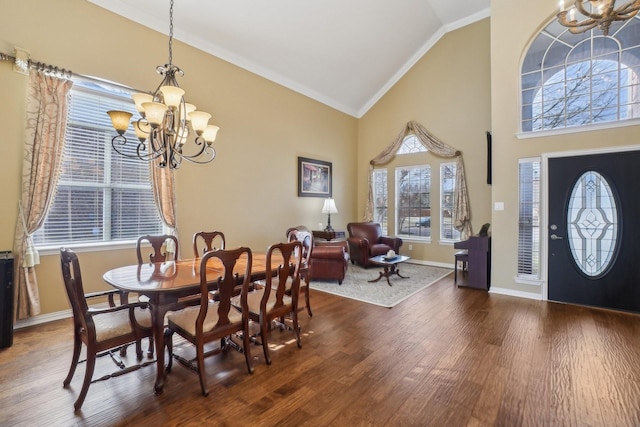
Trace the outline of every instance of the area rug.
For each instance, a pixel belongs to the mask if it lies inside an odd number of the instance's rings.
[[[357,265],[349,264],[345,279],[341,286],[334,280],[312,280],[310,284],[311,289],[320,291],[380,306],[390,308],[431,285],[452,272],[451,269],[414,264],[406,262],[398,265],[400,274],[409,278],[404,279],[394,275],[390,277],[392,287],[388,285],[384,277],[373,283],[367,282],[378,277],[382,267],[371,267],[366,269]]]

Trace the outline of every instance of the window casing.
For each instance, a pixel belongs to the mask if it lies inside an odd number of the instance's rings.
[[[609,36],[605,36],[597,28],[581,34],[572,34],[555,19],[540,32],[527,51],[522,65],[521,84],[522,99],[521,124],[522,132],[534,132],[635,119],[640,118],[640,35],[640,15],[626,21],[613,23]]]
[[[521,159],[519,163],[519,217],[518,240],[518,277],[523,279],[540,280],[540,206],[540,160],[536,158],[534,159]]]
[[[430,240],[431,234],[431,170],[429,165],[416,166],[398,167],[395,170],[395,185],[396,201],[395,205],[396,229],[396,235],[415,239]]]
[[[453,214],[454,196],[456,185],[456,162],[449,162],[440,164],[440,241],[460,241],[460,231],[455,229]]]
[[[161,233],[162,226],[152,194],[149,173],[149,163],[119,155],[112,149],[111,140],[114,134],[106,111],[113,109],[128,111],[137,114],[129,93],[114,85],[85,80],[75,79],[70,95],[68,123],[61,175],[53,201],[43,225],[33,236],[35,244],[40,247],[57,246],[64,244],[85,244],[135,240],[139,235]],[[134,142],[136,138],[132,131],[125,136]]]

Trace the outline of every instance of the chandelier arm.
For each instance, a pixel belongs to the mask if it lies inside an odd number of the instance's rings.
[[[624,20],[629,19],[633,17],[637,14],[640,9],[640,0],[636,0],[628,3],[621,7],[615,14],[616,16],[616,20]]]
[[[151,151],[156,154],[154,158],[158,157],[165,154],[167,150],[167,148],[163,141],[164,141],[160,131],[156,128],[157,129],[152,129],[152,131],[149,139],[149,143]]]
[[[142,160],[147,161],[153,160],[160,155],[150,153],[142,155],[140,151],[146,151],[146,144],[142,142],[138,142],[136,149],[136,154],[131,154],[123,151],[118,147],[124,147],[129,141],[126,137],[117,135],[112,138],[112,146],[117,153],[123,156],[129,158]]]
[[[579,23],[573,22],[574,23],[569,23],[565,26],[569,27],[569,31],[573,34],[579,34],[592,29],[598,26],[598,22],[594,20],[586,20]]]
[[[603,18],[604,14],[605,13],[594,13],[585,9],[581,0],[576,0],[574,4],[576,8],[580,13],[581,14],[586,17],[598,20]],[[615,3],[613,0],[611,3]]]
[[[557,16],[562,26],[569,27],[569,28],[572,33],[576,34],[577,33],[571,30],[575,28],[580,28],[588,26],[585,30],[591,29],[598,25],[598,23],[595,19],[591,18],[586,19],[578,22],[577,20],[568,20],[567,16],[569,11],[561,11]]]
[[[157,153],[153,151],[149,151],[149,150],[146,143],[142,142],[141,143],[140,142],[136,148],[136,150],[137,156],[133,156],[145,161],[151,161],[157,158],[161,155],[161,153]]]
[[[182,160],[185,160],[191,163],[198,164],[205,164],[210,162],[215,159],[216,155],[215,149],[211,146],[206,145],[201,152],[201,155],[204,154],[207,156],[201,159],[200,156],[179,154],[179,158]]]

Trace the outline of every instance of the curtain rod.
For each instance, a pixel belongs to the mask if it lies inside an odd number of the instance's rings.
[[[56,75],[63,78],[70,79],[73,77],[79,78],[102,84],[106,83],[131,91],[144,92],[149,93],[146,91],[138,90],[121,84],[106,80],[81,74],[75,73],[69,70],[37,61],[35,61],[28,57],[28,53],[22,49],[16,48],[16,56],[0,52],[0,61],[13,62],[14,64],[14,71],[27,75],[29,69],[35,69],[50,74]]]
[[[32,60],[27,56],[25,51],[16,49],[16,54],[15,56],[0,52],[0,60],[7,61],[12,61],[14,64],[14,71],[24,74],[28,74],[28,69],[33,69],[60,76],[61,77],[69,79],[75,74],[70,70],[51,65],[41,62]],[[83,75],[78,77],[84,77]]]

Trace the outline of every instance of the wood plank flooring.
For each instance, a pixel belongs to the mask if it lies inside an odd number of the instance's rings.
[[[234,352],[208,359],[207,364],[210,397],[202,398],[197,376],[177,363],[168,377],[163,395],[153,395],[154,366],[91,386],[82,410],[75,415],[72,408],[84,375],[84,365],[80,365],[69,389],[62,388],[72,351],[71,320],[65,320],[16,331],[12,348],[0,350],[0,425],[5,426],[179,426],[578,426],[640,426],[640,316],[490,294],[482,291],[454,287],[452,274],[393,308],[389,309],[312,291],[313,318],[302,312],[303,348],[298,350],[290,332],[272,331],[272,366],[266,366],[260,346],[251,347],[256,373],[248,376],[242,354]],[[112,370],[113,364],[103,357],[98,368]]]

